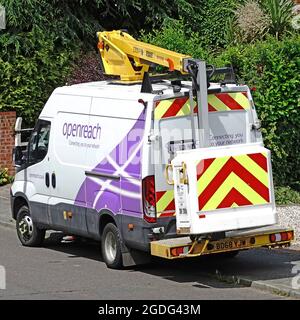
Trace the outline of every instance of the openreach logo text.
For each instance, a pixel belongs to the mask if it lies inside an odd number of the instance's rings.
[[[0,265],[0,290],[5,290],[6,288],[6,272],[5,267]]]
[[[5,9],[0,3],[0,30],[3,29],[7,28],[6,27],[6,16]]]

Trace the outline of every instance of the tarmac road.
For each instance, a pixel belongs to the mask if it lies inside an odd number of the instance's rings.
[[[262,250],[255,250],[241,253],[235,259],[225,259],[206,257],[170,262],[157,259],[152,264],[123,270],[114,270],[108,269],[102,260],[98,242],[64,243],[58,242],[57,234],[52,234],[43,247],[39,248],[27,248],[21,246],[13,229],[0,226],[0,264],[6,268],[6,290],[0,290],[0,299],[135,299],[206,299],[284,299],[281,296],[250,287],[246,287],[220,279],[216,276],[216,272],[228,275],[233,274],[245,275],[249,277],[255,276],[259,279],[274,281],[282,278],[291,272],[294,262],[300,259],[300,253],[287,253]]]

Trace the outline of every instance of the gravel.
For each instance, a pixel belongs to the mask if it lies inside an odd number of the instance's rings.
[[[294,205],[292,206],[277,206],[277,210],[279,221],[279,225],[283,227],[290,227],[294,229],[295,235],[295,240],[292,245],[296,245],[299,246],[300,244],[300,205]]]

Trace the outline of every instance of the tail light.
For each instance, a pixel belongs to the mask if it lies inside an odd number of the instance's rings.
[[[171,249],[171,255],[174,256],[179,256],[183,254],[188,254],[189,250],[190,250],[190,246],[184,246],[182,247],[176,247]]]
[[[156,202],[155,185],[155,181],[154,176],[148,176],[143,179],[142,184],[143,204],[143,210],[144,218],[147,222],[151,223],[155,223],[157,221],[156,210]]]
[[[293,240],[293,232],[291,231],[287,231],[289,232],[284,232],[273,234],[272,234],[269,236],[270,240],[270,242],[275,242],[288,241]]]

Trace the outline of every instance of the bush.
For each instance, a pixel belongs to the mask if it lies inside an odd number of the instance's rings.
[[[294,190],[289,187],[278,187],[276,188],[275,189],[275,194],[276,204],[281,205],[287,205],[296,204],[300,204],[300,193]]]
[[[17,116],[22,116],[27,125],[32,125],[35,121],[43,106],[52,91],[56,86],[63,85],[71,67],[72,62],[76,55],[76,50],[64,49],[57,49],[55,41],[55,36],[52,34],[46,34],[38,28],[34,28],[31,32],[26,33],[26,37],[22,38],[22,34],[13,37],[9,34],[0,36],[0,111],[13,110],[17,110]]]
[[[263,126],[262,129],[265,144],[272,152],[274,180],[277,185],[288,185],[299,189],[300,173],[300,101],[299,97],[300,79],[300,36],[296,36],[280,41],[270,37],[267,41],[259,42],[254,45],[240,46],[231,48],[222,53],[215,61],[218,65],[223,65],[227,63],[233,63],[240,81],[246,83],[250,86],[254,86],[257,90],[253,94],[254,101]]]
[[[8,169],[7,168],[1,169],[0,167],[0,186],[2,186],[6,184],[11,183],[13,179],[8,173]]]
[[[170,16],[178,16],[179,12],[186,15],[192,12],[198,0],[191,1],[181,0],[176,1],[170,6],[167,0],[142,1],[136,0],[132,1],[80,0],[67,1],[51,0],[29,0],[25,1],[5,0],[0,0],[0,4],[6,8],[7,28],[0,31],[0,111],[17,110],[17,116],[23,116],[26,126],[32,126],[54,87],[64,85],[69,79],[71,83],[88,80],[99,79],[99,73],[92,68],[97,64],[93,58],[84,55],[97,45],[96,32],[105,29],[110,29],[130,28],[131,32],[136,31],[142,27],[149,29],[154,25],[159,25],[164,18]],[[73,72],[73,62],[77,61],[79,54],[83,50],[83,57],[79,62],[83,68],[83,72],[78,68]],[[93,62],[92,66],[83,64]],[[89,76],[88,72],[93,72]]]
[[[282,38],[282,37],[287,31],[291,30],[291,23],[293,16],[293,11],[294,1],[290,0],[261,0],[262,7],[270,18],[270,28],[269,32],[273,35],[278,39]]]
[[[51,0],[52,3],[42,0],[40,1],[30,0],[25,3],[19,3],[12,0],[0,0],[0,3],[5,6],[7,15],[7,29],[0,31],[0,111],[17,110],[17,116],[22,116],[26,125],[32,126],[54,87],[64,84],[66,77],[79,50],[76,45],[74,39],[78,39],[77,30],[81,25],[68,10],[68,16],[64,16],[61,8],[56,8],[52,5],[58,1]]]
[[[240,42],[250,43],[254,41],[259,39],[263,39],[263,38],[269,29],[270,19],[268,15],[264,13],[262,9],[256,1],[250,0],[245,3],[245,4],[238,6],[235,12],[236,23],[237,25],[235,36],[239,38]]]
[[[82,52],[77,60],[76,60],[74,69],[70,73],[67,78],[67,84],[70,85],[87,82],[97,81],[101,81],[106,79],[109,77],[104,76],[101,67],[100,58],[99,54],[94,52],[90,52],[86,53]]]
[[[201,0],[199,5],[201,8],[201,12],[197,20],[198,24],[196,24],[197,28],[195,31],[199,33],[202,45],[210,48],[214,50],[219,47],[221,48],[227,46],[226,37],[226,29],[225,27],[229,19],[234,16],[234,11],[238,5],[244,2],[243,0],[225,0],[221,1],[217,0]]]
[[[250,0],[237,5],[234,11],[234,16],[227,19],[225,30],[225,41],[226,46],[238,43],[249,43],[265,39],[267,35],[271,35],[278,39],[282,39],[285,35],[298,32],[292,28],[292,20],[295,14],[293,11],[294,2],[291,0]]]
[[[223,66],[227,64],[233,64],[240,83],[245,83],[258,89],[253,93],[254,100],[259,116],[262,121],[262,131],[266,147],[272,151],[272,155],[274,178],[276,185],[286,186],[288,185],[300,190],[300,145],[300,101],[299,97],[300,79],[300,36],[285,38],[281,41],[269,36],[267,40],[248,45],[236,45],[225,50],[219,55],[202,47],[197,33],[193,33],[193,37],[189,36],[190,32],[186,27],[183,21],[173,21],[169,23],[165,23],[160,31],[156,31],[149,35],[143,35],[143,40],[169,49],[188,54],[196,58],[204,59],[219,66]]]
[[[159,30],[155,30],[151,35],[143,36],[144,40],[148,39],[153,43],[166,47],[173,51],[176,48],[178,52],[187,53],[194,52],[198,58],[205,53],[203,48],[218,51],[227,45],[227,27],[228,21],[234,17],[234,10],[245,0],[225,0],[221,1],[217,0],[200,0],[196,1],[193,1],[193,5],[184,7],[184,10],[179,11],[181,14],[176,21],[176,15],[172,15],[173,19],[168,18],[164,20],[162,26]],[[200,50],[201,55],[197,54],[199,46]]]
[[[141,40],[142,41],[156,45],[170,50],[189,55],[205,59],[208,57],[208,53],[206,49],[204,49],[201,43],[201,38],[200,34],[191,30],[185,23],[183,19],[178,20],[170,19],[166,19],[163,24],[161,28],[155,30],[151,33],[142,33]]]

